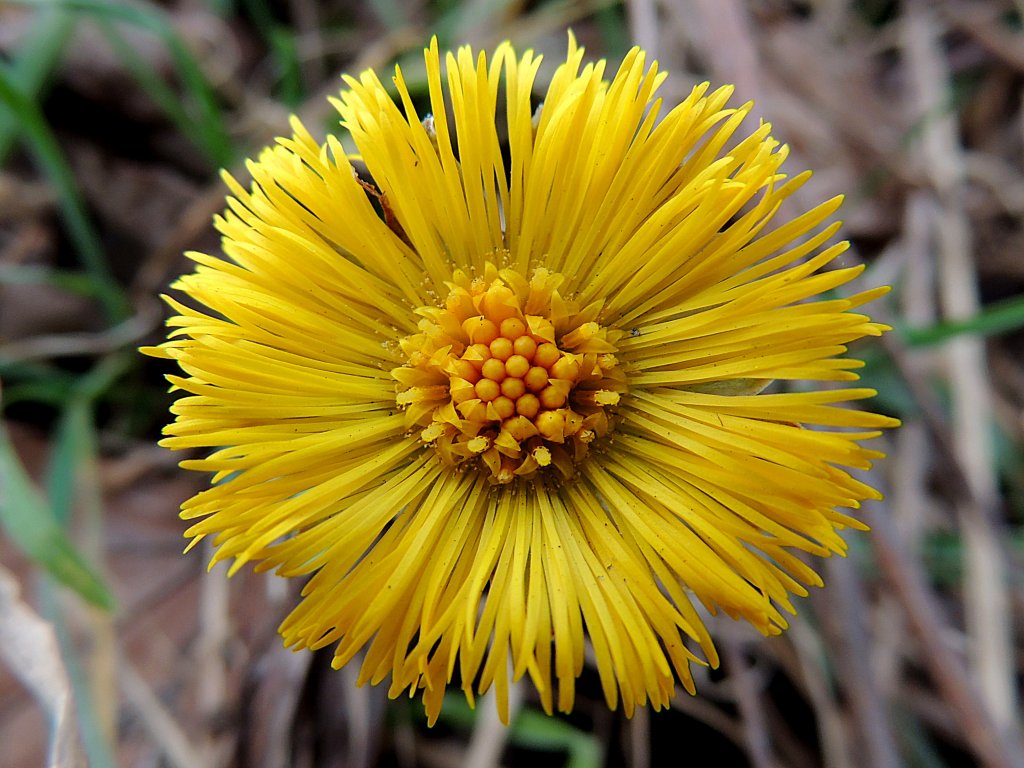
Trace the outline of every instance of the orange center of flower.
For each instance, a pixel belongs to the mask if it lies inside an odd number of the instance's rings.
[[[614,352],[619,333],[597,324],[600,302],[581,309],[557,293],[563,277],[538,268],[529,281],[516,271],[487,265],[485,277],[472,279],[460,271],[455,274],[444,306],[418,308],[420,332],[400,341],[408,363],[391,371],[398,383],[397,403],[404,408],[410,428],[419,427],[422,441],[434,447],[442,461],[452,466],[477,466],[496,483],[506,484],[518,477],[529,478],[550,467],[564,478],[571,477],[594,441],[608,433],[613,421],[609,408],[616,405],[625,386]]]

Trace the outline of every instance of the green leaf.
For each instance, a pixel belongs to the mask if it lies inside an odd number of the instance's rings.
[[[12,445],[5,427],[0,423],[0,525],[14,544],[34,562],[93,605],[112,611],[115,604],[109,588],[76,550],[54,517],[51,509],[27,475]]]
[[[511,724],[509,736],[510,741],[517,745],[545,751],[566,751],[569,755],[568,768],[598,768],[603,764],[600,746],[591,734],[577,729],[564,720],[532,710],[525,709],[520,711]]]
[[[569,757],[567,768],[598,768],[603,764],[600,746],[590,733],[575,728],[571,724],[556,716],[548,716],[532,709],[522,709],[514,717],[509,727],[508,738],[515,745],[541,751],[565,751]],[[463,696],[456,693],[446,693],[440,717],[444,722],[457,727],[472,728],[478,714],[469,705]]]

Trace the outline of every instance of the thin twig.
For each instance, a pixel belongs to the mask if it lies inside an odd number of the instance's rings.
[[[134,709],[156,746],[174,768],[212,768],[212,764],[206,755],[194,748],[192,741],[164,706],[132,664],[126,654],[122,654],[118,665],[120,686],[126,702]]]
[[[947,0],[939,5],[943,16],[949,20],[952,26],[960,29],[972,37],[984,48],[1007,65],[1024,73],[1024,47],[1020,34],[1002,20],[1005,10],[995,3],[966,3]]]
[[[650,712],[648,707],[638,707],[629,723],[629,762],[630,768],[650,768],[651,760],[650,740],[651,736]]]
[[[848,746],[843,717],[826,676],[827,665],[826,652],[821,636],[809,623],[801,612],[792,618],[787,635],[794,645],[796,661],[799,665],[802,681],[814,711],[824,764],[833,768],[854,768]]]
[[[963,662],[944,642],[946,622],[942,619],[940,610],[919,569],[907,552],[892,521],[884,507],[870,503],[865,505],[865,519],[873,528],[872,541],[879,566],[904,610],[921,650],[921,660],[932,676],[948,704],[956,713],[956,719],[962,727],[965,737],[983,764],[992,768],[1024,768],[1024,750],[1018,745],[1008,741],[989,715],[978,694]]]
[[[150,298],[140,306],[137,312],[121,322],[98,333],[73,333],[35,336],[19,341],[11,342],[0,347],[0,358],[8,362],[37,360],[65,356],[104,355],[136,344],[153,331],[159,322],[159,304]]]
[[[710,727],[720,735],[730,739],[739,749],[743,749],[745,745],[744,735],[741,725],[735,720],[701,696],[692,696],[684,692],[676,694],[671,703],[672,708],[677,710]]]
[[[729,678],[739,711],[742,717],[742,729],[746,751],[753,768],[772,768],[775,764],[764,711],[761,701],[762,691],[758,685],[747,661],[740,648],[735,626],[722,624],[719,642],[729,673]]]
[[[860,746],[860,753],[866,764],[876,768],[899,768],[901,762],[889,723],[887,702],[880,692],[868,654],[871,639],[865,627],[866,611],[862,586],[855,571],[855,563],[847,558],[832,557],[826,561],[827,579],[831,604],[827,616],[826,627],[832,631],[830,641],[838,674],[848,699],[853,728],[858,731],[856,741]]]
[[[759,57],[754,26],[750,16],[749,4],[735,0],[689,0],[689,12],[697,16],[705,32],[704,39],[700,41],[702,52],[708,61],[710,71],[717,82],[732,83],[736,86],[736,97],[739,102],[750,100],[763,101],[764,91],[761,75],[762,66]]]
[[[197,687],[197,706],[205,724],[214,724],[228,707],[227,688],[227,671],[225,659],[226,646],[230,638],[229,613],[229,588],[226,565],[222,563],[215,566],[201,579],[198,609],[198,636],[194,648],[194,662],[191,666],[195,672]],[[202,736],[212,750],[220,739],[214,731],[208,728]],[[213,558],[214,546],[208,540],[203,542],[203,552],[207,559]]]
[[[996,721],[1007,731],[1015,725],[1016,696],[1013,685],[1012,632],[1009,620],[1005,562],[992,516],[998,500],[993,451],[989,437],[992,420],[991,399],[983,340],[965,335],[952,340],[947,346],[954,426],[958,438],[955,449],[975,500],[956,504],[964,539],[964,581],[967,630],[972,646],[971,660],[979,679],[981,692]],[[945,318],[955,320],[976,316],[979,306],[969,226],[963,202],[964,163],[954,114],[939,112],[951,87],[940,40],[941,30],[929,9],[921,1],[910,2],[904,16],[904,46],[918,114],[929,116],[921,134],[919,156],[936,193],[942,210],[935,223],[939,262],[940,292]]]
[[[372,768],[373,746],[380,719],[374,716],[374,702],[372,689],[357,684],[359,673],[355,663],[344,666],[338,673],[343,679],[342,693],[346,713],[345,722],[347,730],[347,753],[346,768]]]
[[[507,740],[508,730],[500,721],[493,694],[484,696],[478,709],[478,715],[472,736],[468,745],[463,765],[467,768],[497,768]],[[509,720],[513,719],[521,706],[523,699],[522,682],[516,682],[509,685],[508,696]]]
[[[659,30],[655,0],[628,0],[625,4],[632,41],[644,49],[653,58],[658,58],[659,54]]]

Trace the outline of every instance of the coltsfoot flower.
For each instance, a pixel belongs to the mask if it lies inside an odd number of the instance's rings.
[[[588,638],[609,707],[668,706],[678,682],[692,693],[691,663],[717,664],[715,647],[694,603],[747,621],[767,636],[783,630],[795,596],[822,581],[793,551],[823,555],[845,551],[839,529],[865,527],[845,512],[879,495],[847,471],[867,469],[881,454],[860,445],[895,420],[842,405],[874,395],[870,389],[835,386],[759,395],[774,380],[854,382],[859,362],[843,356],[849,342],[887,330],[854,310],[886,290],[819,299],[859,274],[860,268],[826,269],[847,247],[836,242],[838,197],[783,223],[775,212],[809,177],[780,171],[787,152],[765,125],[735,137],[751,106],[726,107],[732,90],[701,85],[667,113],[655,93],[665,76],[635,48],[609,82],[603,61],[585,65],[573,39],[539,103],[532,101],[540,58],[501,44],[490,59],[467,48],[441,58],[435,41],[425,53],[431,115],[420,115],[397,68],[397,101],[371,70],[351,79],[335,104],[366,168],[360,176],[337,138],[320,145],[300,123],[250,165],[250,190],[228,177],[228,210],[216,220],[227,259],[193,253],[198,268],[173,284],[188,300],[172,300],[171,340],[146,352],[176,361],[184,374],[169,379],[181,391],[163,446],[213,451],[182,466],[213,475],[210,487],[182,505],[192,543],[212,535],[218,559],[309,580],[280,633],[294,649],[333,646],[335,667],[362,654],[360,682],[390,681],[390,695],[421,690],[431,722],[438,716],[446,687],[455,681],[470,699],[493,686],[504,718],[510,680],[530,676],[545,710],[571,710]]]

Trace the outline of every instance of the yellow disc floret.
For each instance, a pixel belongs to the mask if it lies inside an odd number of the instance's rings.
[[[484,277],[472,278],[459,270],[454,274],[444,306],[418,308],[420,332],[400,341],[408,362],[391,373],[398,382],[397,403],[404,408],[409,428],[419,428],[422,441],[434,447],[444,464],[467,468],[476,466],[496,483],[505,484],[549,469],[564,479],[572,476],[594,441],[606,435],[613,426],[612,409],[625,391],[625,382],[614,354],[620,333],[596,322],[603,304],[599,302],[580,308],[557,292],[564,278],[545,269],[537,269],[529,280],[518,272],[487,264]]]

